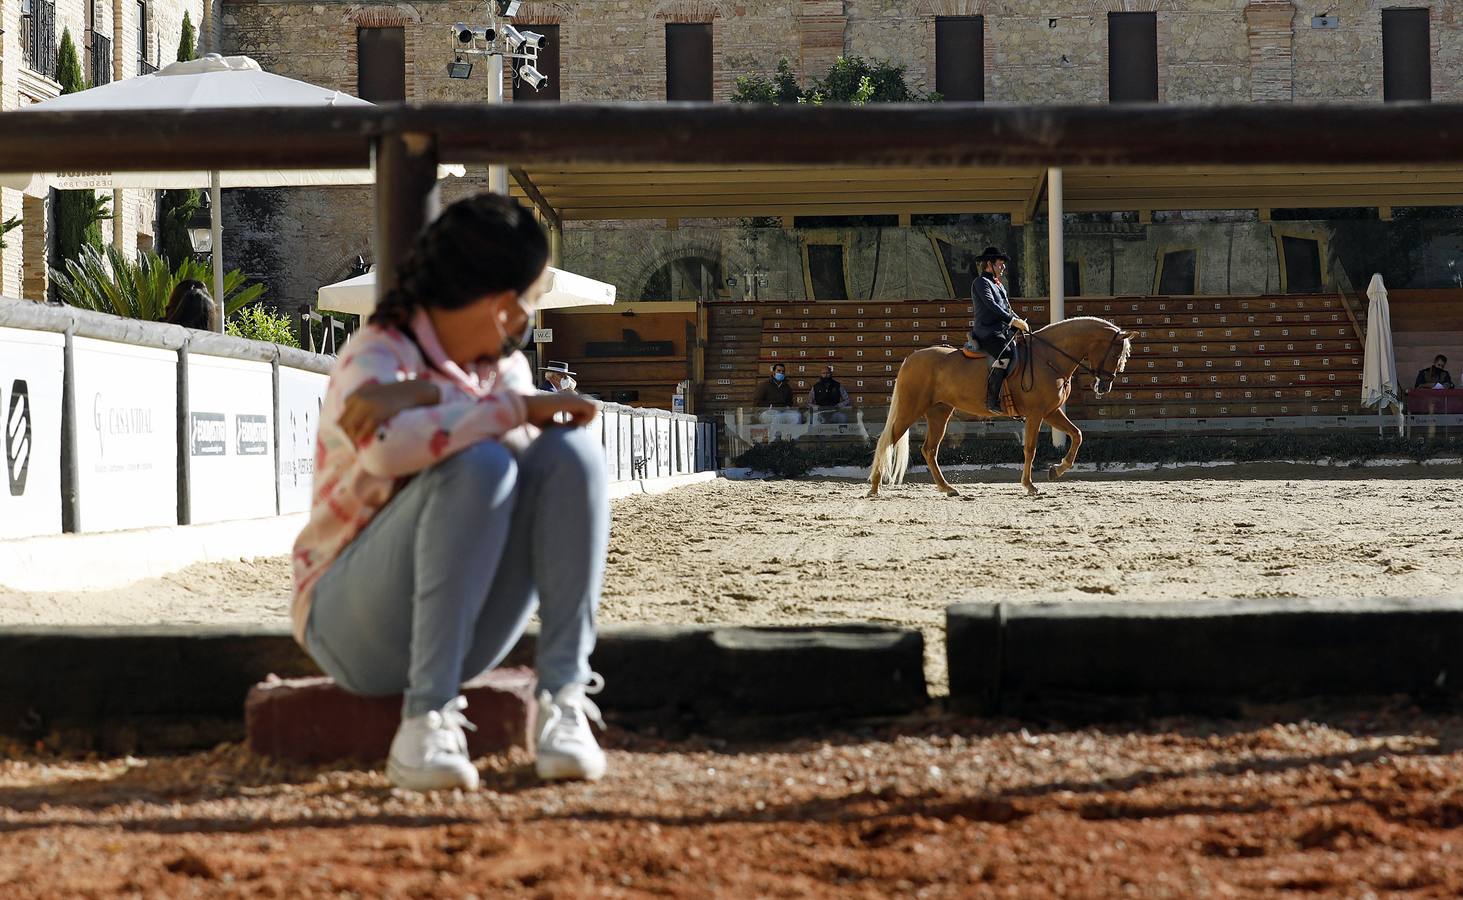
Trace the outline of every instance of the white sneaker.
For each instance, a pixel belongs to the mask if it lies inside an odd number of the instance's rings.
[[[574,779],[597,780],[606,773],[606,757],[594,738],[589,725],[591,720],[601,728],[605,727],[599,709],[585,694],[598,693],[603,687],[603,678],[595,672],[589,685],[577,684],[566,685],[555,695],[541,690],[538,699],[539,728],[536,765],[537,775],[543,779]]]
[[[461,712],[467,707],[466,697],[458,696],[440,710],[405,719],[401,723],[391,745],[386,771],[391,784],[417,792],[458,788],[471,790],[478,788],[479,776],[470,760],[464,728],[476,730]]]

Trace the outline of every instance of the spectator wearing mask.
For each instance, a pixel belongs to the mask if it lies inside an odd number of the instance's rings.
[[[539,389],[551,393],[576,393],[577,382],[574,377],[576,373],[569,370],[567,363],[559,361],[550,361],[546,367],[541,367],[544,377]]]
[[[785,364],[775,363],[771,368],[770,378],[759,385],[752,404],[762,411],[761,418],[764,423],[776,423],[795,424],[800,421],[800,416],[794,406],[793,391],[786,379]]]
[[[1454,383],[1449,373],[1446,369],[1447,359],[1444,355],[1439,354],[1435,358],[1431,367],[1420,370],[1415,381],[1414,388],[1450,389],[1454,388]]]
[[[841,424],[847,422],[847,415],[844,411],[852,405],[847,391],[834,377],[833,365],[827,365],[822,376],[811,388],[808,395],[807,404],[812,409],[815,423],[832,423]]]

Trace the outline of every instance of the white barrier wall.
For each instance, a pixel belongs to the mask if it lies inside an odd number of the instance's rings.
[[[73,379],[76,407],[78,531],[105,531],[177,524],[177,352],[77,336],[73,341]]]
[[[3,422],[4,478],[0,483],[0,539],[60,533],[62,529],[60,441],[65,337],[60,334],[0,327],[0,418]]]
[[[272,367],[268,363],[194,354],[188,354],[188,436],[186,450],[189,468],[189,522],[194,524],[271,516],[278,512],[275,491],[277,472],[274,448],[274,397]]]
[[[279,373],[279,510],[282,515],[309,511],[315,462],[315,448],[320,412],[329,376],[281,366]]]

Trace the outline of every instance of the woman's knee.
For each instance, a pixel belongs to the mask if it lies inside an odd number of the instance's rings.
[[[497,498],[505,498],[511,494],[518,478],[518,464],[512,452],[496,441],[484,441],[465,449],[437,464],[430,471],[438,480],[479,500],[488,495]]]
[[[591,485],[602,484],[605,479],[605,462],[603,450],[590,431],[583,428],[560,428],[548,428],[540,435],[531,448],[535,464],[541,466],[544,472],[552,472],[556,478],[562,478]]]

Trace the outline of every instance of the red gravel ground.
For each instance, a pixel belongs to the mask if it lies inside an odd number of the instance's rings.
[[[701,740],[670,744],[612,733],[611,775],[600,784],[539,785],[524,753],[481,759],[485,789],[469,795],[419,796],[391,790],[377,771],[278,767],[233,744],[183,758],[75,760],[12,751],[0,767],[0,897],[115,896],[697,897],[1048,896],[1234,897],[1294,895],[1453,897],[1463,895],[1463,714],[1431,715],[1400,706],[1382,713],[1332,712],[1287,724],[1171,719],[1129,729],[1075,729],[945,718],[755,746]]]

